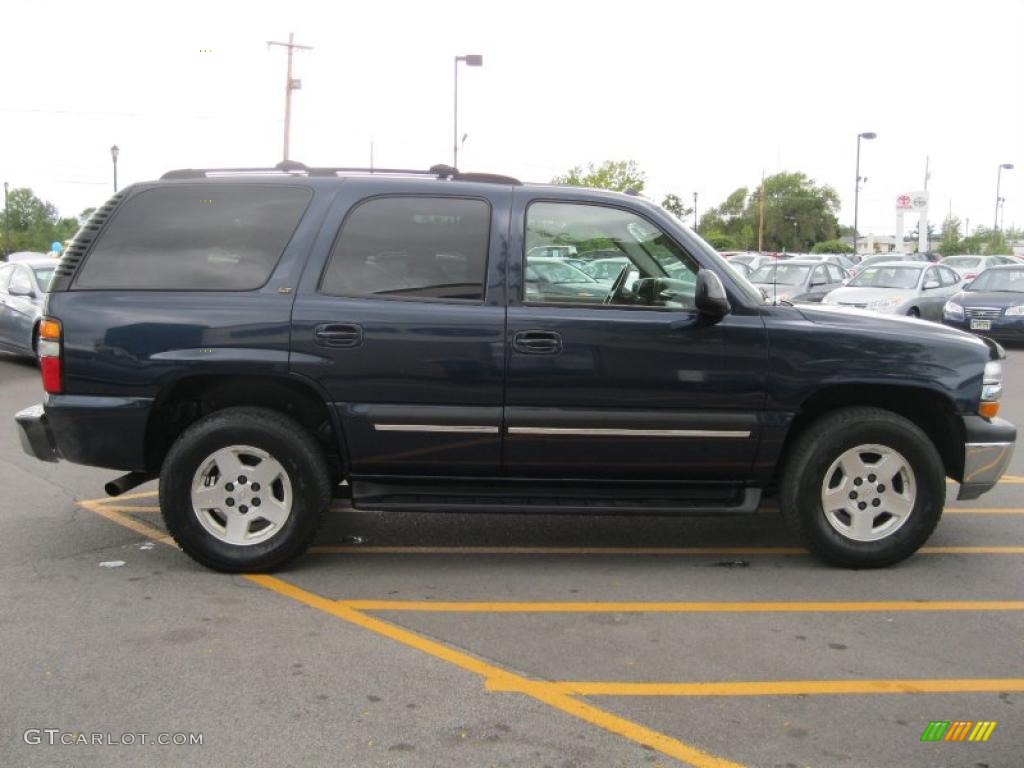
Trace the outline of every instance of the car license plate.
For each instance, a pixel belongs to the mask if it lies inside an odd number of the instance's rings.
[[[984,330],[986,331],[991,329],[991,321],[987,319],[971,319],[970,324],[970,330]]]

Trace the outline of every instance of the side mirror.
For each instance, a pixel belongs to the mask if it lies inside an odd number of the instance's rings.
[[[941,287],[940,286],[940,283],[936,280],[929,280],[924,283],[923,290],[929,290]]]
[[[15,286],[11,285],[8,291],[9,295],[22,297],[35,298],[35,292],[30,288],[24,288],[20,286]]]
[[[825,285],[826,281],[822,279],[811,280],[809,287],[813,288],[819,286]]]
[[[725,289],[718,275],[706,269],[699,269],[696,281],[695,306],[699,312],[714,318],[720,318],[729,313],[731,309]]]

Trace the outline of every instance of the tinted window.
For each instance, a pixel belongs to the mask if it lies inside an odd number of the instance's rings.
[[[33,267],[35,278],[41,290],[48,291],[50,282],[55,271],[55,267]]]
[[[942,280],[942,284],[948,286],[957,284],[960,280],[959,275],[951,269],[940,267],[938,269]]]
[[[407,196],[373,199],[359,205],[346,217],[320,287],[323,293],[338,296],[361,297],[375,296],[403,298],[483,301],[490,224],[490,206],[482,200]]]
[[[202,185],[170,185],[141,192],[124,203],[98,241],[80,271],[74,286],[100,289],[253,290],[265,284],[299,222],[312,194],[308,189],[271,184],[206,184]]]
[[[697,265],[670,237],[638,215],[618,209],[594,205],[539,202],[531,205],[527,212],[524,299],[529,303],[584,304],[599,306],[651,306],[677,308],[693,308]],[[599,251],[621,254],[619,258],[592,262],[594,272],[590,274],[539,254],[556,247],[569,247],[580,253]]]
[[[840,283],[846,277],[843,271],[840,267],[830,264],[827,267],[830,277],[830,282],[835,283]]]

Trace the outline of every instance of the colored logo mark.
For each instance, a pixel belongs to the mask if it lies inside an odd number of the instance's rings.
[[[931,721],[925,729],[920,740],[932,742],[939,741],[972,741],[983,742],[988,740],[997,725],[997,721]]]

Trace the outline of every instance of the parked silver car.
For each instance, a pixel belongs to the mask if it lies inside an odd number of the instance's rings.
[[[38,256],[31,258],[22,258],[13,263],[0,263],[0,349],[23,355],[34,356],[36,351],[36,325],[42,314],[43,300],[58,261],[52,257]]]
[[[785,301],[794,302],[820,302],[827,293],[840,286],[847,275],[841,267],[833,264],[815,260],[803,259],[782,260],[764,264],[752,272],[748,280],[761,290],[768,300],[774,303]]]
[[[940,321],[942,317],[942,308],[948,298],[960,290],[963,282],[955,271],[943,266],[912,262],[889,261],[868,265],[844,286],[833,291],[825,297],[822,304],[864,309],[889,314],[907,315]]]
[[[969,282],[990,267],[1012,265],[1017,263],[1013,257],[993,255],[988,256],[978,255],[954,255],[942,259],[939,263],[956,271],[964,281]]]

